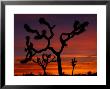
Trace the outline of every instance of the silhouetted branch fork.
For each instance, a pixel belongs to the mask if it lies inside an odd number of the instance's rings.
[[[76,35],[78,35],[86,30],[85,27],[88,26],[89,23],[87,22],[83,22],[81,25],[79,21],[75,21],[74,25],[73,26],[74,30],[72,32],[68,33],[62,33],[60,36],[60,41],[62,45],[62,46],[59,52],[61,53],[63,50],[64,46],[67,46],[67,41],[74,37]],[[64,38],[63,40],[63,36],[66,36],[65,40]]]
[[[51,27],[48,21],[44,20],[46,19],[42,17],[39,19],[39,23],[42,24],[46,25],[49,29],[52,29],[56,26],[54,25]]]
[[[51,34],[49,38],[50,40],[54,35],[52,28],[53,29],[54,29],[56,25],[52,25],[54,26],[51,28],[50,27],[50,32]]]
[[[44,71],[44,75],[46,75],[46,68],[48,64],[48,63],[53,62],[55,62],[54,58],[55,60],[55,55],[52,59],[52,55],[50,54],[42,54],[42,57],[40,59],[38,56],[36,60],[33,60],[33,62],[39,64],[37,65],[41,66]]]
[[[47,37],[46,34],[46,30],[44,30],[43,29],[42,34],[38,34],[40,33],[36,30],[31,29],[29,25],[28,24],[24,24],[24,28],[25,28],[27,32],[34,33],[36,33],[36,36],[33,38],[40,40],[38,39],[42,39],[44,37],[48,42],[47,46],[43,49],[39,50],[35,50],[37,49],[33,50],[35,51],[35,53],[31,55],[31,59],[36,53],[40,53],[47,50],[48,49],[52,50],[55,54],[55,50],[51,47],[52,48],[49,48],[50,44],[50,40],[54,35],[53,31],[51,30],[56,26],[54,25],[51,27],[49,23],[43,18],[40,18],[39,20],[40,24],[44,24],[44,25],[48,26],[49,30],[50,28],[50,33],[51,33],[50,37]],[[25,61],[21,62],[22,63],[26,63],[30,60],[23,60]]]
[[[77,62],[75,57],[73,60],[72,58],[72,65],[74,68]]]
[[[89,23],[90,22],[86,21],[81,24],[79,23],[77,27],[74,27],[75,34],[78,35],[83,32],[87,30],[85,29],[88,25]]]
[[[37,56],[37,60],[31,60],[35,63],[38,63],[38,65],[43,66],[43,64],[41,58],[38,58]]]
[[[38,40],[43,38],[46,34],[46,30],[43,30],[41,35],[38,31],[39,30],[34,30],[31,28],[30,27],[28,24],[24,24],[24,27],[27,32],[31,33],[35,33],[37,35],[33,36],[35,37],[33,38]]]
[[[53,31],[51,30],[54,29],[56,25],[50,26],[50,23],[49,22],[44,19],[46,18],[40,18],[39,21],[40,24],[42,24],[46,25],[49,29],[51,34],[49,38],[48,36],[48,39],[51,39],[54,35]]]
[[[43,38],[44,37],[48,39],[51,39],[54,35],[53,31],[51,30],[54,29],[55,25],[54,25],[51,27],[49,23],[43,18],[40,18],[39,21],[40,24],[42,24],[46,25],[49,29],[51,34],[50,37],[47,37],[46,35],[47,31],[45,30],[42,31],[42,34],[39,33],[38,30],[35,30],[31,29],[29,25],[28,24],[24,24],[24,28],[25,28],[27,32],[34,33],[36,34],[34,38],[34,39],[39,40]]]
[[[74,29],[72,32],[68,33],[62,33],[60,37],[61,40],[66,41],[67,41],[75,35],[78,35],[86,30],[85,27],[88,26],[89,23],[88,22],[84,22],[81,24],[77,22],[79,21],[75,21],[73,29],[74,27]],[[67,38],[65,39],[63,39],[63,36],[67,36]],[[77,24],[76,25],[76,23],[77,23]],[[77,25],[79,26],[76,26]]]
[[[50,40],[49,40],[47,45],[44,49],[38,50],[34,49],[34,52],[29,59],[25,58],[25,60],[22,60],[21,63],[23,64],[24,63],[28,63],[26,62],[31,61],[32,57],[36,55],[36,53],[40,53],[47,50],[47,49],[51,50],[55,55],[56,53],[56,51],[52,48],[54,47],[49,47],[50,43]]]
[[[44,37],[47,41],[48,42],[47,46],[43,49],[39,50],[35,50],[36,53],[35,54],[31,55],[33,56],[37,53],[40,53],[47,50],[48,49],[52,50],[55,54],[55,50],[51,47],[52,48],[49,48],[50,44],[50,38],[51,40],[54,35],[53,31],[51,30],[56,26],[54,25],[51,27],[49,23],[43,18],[40,18],[39,20],[40,24],[44,24],[44,25],[48,26],[48,27],[50,30],[51,35],[48,37],[47,38],[46,33],[47,33],[45,29],[44,31],[43,29],[42,34],[38,34],[40,33],[36,30],[32,30],[27,24],[24,25],[24,29],[25,28],[27,32],[34,33],[36,33],[36,36],[33,38],[38,39],[42,39]]]
[[[36,60],[38,61],[33,60],[34,63],[39,63],[44,64],[45,63],[49,63],[56,60],[54,60],[55,58],[55,56],[53,56],[53,59],[51,54],[47,55],[49,54],[42,54],[42,59],[38,57],[37,58]]]
[[[36,30],[31,29],[29,25],[28,24],[24,24],[24,28],[25,28],[27,32],[39,34],[37,35],[40,35],[38,31]]]
[[[51,50],[54,54],[58,54],[57,53],[54,49],[53,47],[49,47],[48,49]]]
[[[40,36],[40,32],[39,34],[38,30],[35,30],[31,29],[29,25],[28,24],[24,24],[24,27],[27,32],[31,33],[35,33],[36,34],[34,38],[37,39],[42,39],[43,38],[41,34]]]

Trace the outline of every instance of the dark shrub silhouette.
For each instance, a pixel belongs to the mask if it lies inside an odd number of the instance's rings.
[[[74,76],[97,76],[97,72],[93,73],[90,71],[84,74],[74,74]]]
[[[58,71],[59,75],[63,75],[62,71],[61,58],[61,54],[66,46],[67,46],[67,42],[72,38],[84,32],[85,31],[86,31],[85,27],[87,27],[89,23],[87,21],[82,23],[78,22],[80,21],[75,21],[73,25],[73,30],[69,33],[63,33],[61,34],[59,40],[60,38],[61,46],[57,52],[53,47],[51,47],[50,43],[51,45],[51,39],[52,39],[54,35],[53,30],[54,29],[56,25],[51,26],[49,22],[47,21],[43,18],[43,17],[39,19],[39,23],[42,25],[43,25],[47,26],[50,32],[50,36],[47,36],[46,32],[47,33],[46,29],[45,31],[44,29],[41,34],[37,31],[39,30],[33,30],[28,24],[24,24],[24,27],[27,32],[32,33],[33,33],[34,37],[35,40],[39,40],[43,38],[43,39],[47,40],[48,43],[46,47],[42,49],[38,50],[33,48],[32,42],[29,41],[31,40],[27,39],[26,38],[27,43],[32,43],[31,44],[31,45],[29,44],[27,47],[28,50],[25,60],[22,60],[21,63],[26,63],[32,59],[32,57],[38,53],[40,53],[44,51],[49,50],[53,52],[56,56],[57,57]]]
[[[35,76],[35,74],[33,74],[32,72],[30,73],[23,74],[23,76]]]
[[[33,62],[39,64],[37,65],[41,66],[42,70],[43,68],[44,74],[42,75],[47,75],[46,70],[48,63],[57,61],[55,60],[55,56],[52,58],[51,54],[42,54],[42,58],[37,57],[37,59],[35,60],[33,60]]]

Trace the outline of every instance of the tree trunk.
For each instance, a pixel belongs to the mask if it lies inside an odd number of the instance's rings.
[[[42,69],[44,70],[44,75],[48,75],[46,73],[46,69]]]
[[[60,54],[57,54],[57,60],[58,68],[58,72],[60,76],[62,75],[62,71],[61,60]]]
[[[72,70],[72,76],[73,74],[73,68]]]

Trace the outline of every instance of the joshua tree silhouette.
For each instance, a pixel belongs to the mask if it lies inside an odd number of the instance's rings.
[[[42,54],[42,58],[38,58],[38,56],[36,60],[33,60],[33,62],[39,64],[37,65],[41,66],[42,70],[43,68],[44,74],[42,75],[47,75],[46,70],[48,63],[57,61],[55,60],[55,56],[52,58],[51,54]]]
[[[51,26],[50,23],[43,18],[41,18],[40,17],[39,22],[41,25],[46,25],[48,28],[50,32],[50,36],[48,36],[46,35],[47,31],[45,30],[43,30],[41,34],[37,31],[39,30],[35,30],[31,29],[29,25],[28,24],[24,24],[24,27],[27,32],[35,34],[34,38],[35,40],[39,40],[43,38],[46,40],[47,40],[48,43],[46,47],[42,49],[38,50],[33,48],[34,47],[31,47],[31,51],[32,49],[34,53],[29,52],[30,54],[29,60],[28,60],[26,56],[25,60],[22,60],[21,63],[26,63],[31,60],[33,56],[37,54],[38,53],[40,53],[44,51],[49,50],[53,52],[56,56],[57,57],[58,71],[59,75],[60,75],[64,74],[62,73],[61,58],[61,54],[63,51],[63,50],[67,45],[67,41],[74,37],[75,36],[76,36],[84,32],[85,31],[86,31],[85,27],[87,27],[89,23],[87,21],[82,23],[78,22],[80,21],[75,21],[73,25],[73,30],[69,33],[63,33],[61,34],[59,40],[60,38],[61,46],[57,52],[53,47],[51,47],[50,43],[51,45],[51,39],[52,39],[54,35],[53,30],[54,29],[56,25]]]
[[[72,74],[73,76],[74,69],[76,65],[77,62],[75,57],[73,60],[72,58]]]

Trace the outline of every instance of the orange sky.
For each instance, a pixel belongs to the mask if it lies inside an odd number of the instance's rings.
[[[86,73],[90,71],[94,73],[97,72],[97,67],[96,56],[86,57],[88,56],[78,56],[76,57],[77,61],[78,61],[76,66],[75,67],[74,74],[80,74],[78,73],[82,74]],[[18,62],[24,57],[17,57],[21,59],[16,59],[15,68],[15,75],[20,75],[28,73],[32,73],[31,72],[37,75],[37,74],[42,73],[43,73],[43,71],[39,65],[35,63],[31,62],[27,63],[29,64],[25,64],[23,65]],[[67,61],[63,61],[62,64],[63,72],[67,74],[70,74],[71,76],[72,70],[71,60],[69,60],[73,58],[73,56],[71,55],[62,55],[62,58],[66,58],[65,60]],[[52,74],[57,75],[58,73],[57,67],[57,63],[55,62],[56,63],[52,63],[48,64],[46,72]],[[91,60],[89,61],[83,61],[86,60],[89,58],[90,59],[91,57]]]
[[[93,73],[97,72],[97,15],[95,14],[73,14],[69,15],[64,14],[60,15],[53,14],[48,15],[47,13],[46,15],[40,14],[23,14],[25,15],[19,14],[15,14],[14,19],[15,23],[14,23],[15,25],[14,30],[15,28],[14,35],[15,33],[14,45],[15,51],[14,49],[15,54],[14,70],[15,75],[21,75],[27,73],[31,73],[31,72],[35,74],[43,73],[43,71],[39,65],[34,63],[22,64],[20,64],[20,60],[22,60],[24,59],[26,54],[24,50],[25,46],[25,37],[28,35],[32,37],[33,37],[32,34],[27,33],[24,29],[23,26],[25,24],[29,24],[32,28],[37,29],[39,29],[43,27],[41,26],[40,28],[40,26],[37,20],[38,20],[38,18],[42,16],[50,22],[52,23],[50,24],[55,24],[56,26],[54,30],[55,35],[51,41],[51,46],[57,51],[61,47],[61,43],[60,42],[59,37],[62,32],[71,32],[73,29],[72,25],[73,25],[74,20],[78,19],[78,20],[82,22],[87,21],[89,22],[89,26],[85,29],[88,29],[83,33],[77,36],[76,36],[68,41],[68,46],[64,48],[64,49],[61,55],[62,60],[62,64],[63,72],[67,73],[65,74],[70,74],[72,73],[72,69],[71,60],[72,58],[76,57],[77,61],[78,61],[76,66],[75,67],[74,74],[85,73],[86,73],[89,71],[93,72]],[[50,73],[51,74],[58,74],[57,65],[56,61],[55,63],[52,63],[48,64],[46,72]],[[34,48],[38,49],[45,48],[46,44],[47,44],[46,40],[43,39],[39,41],[31,40],[34,45]],[[52,52],[47,50],[46,53],[51,53],[53,56]],[[37,56],[41,56],[41,54],[37,54]],[[44,27],[42,28],[44,29]],[[39,31],[41,31],[40,29]]]

